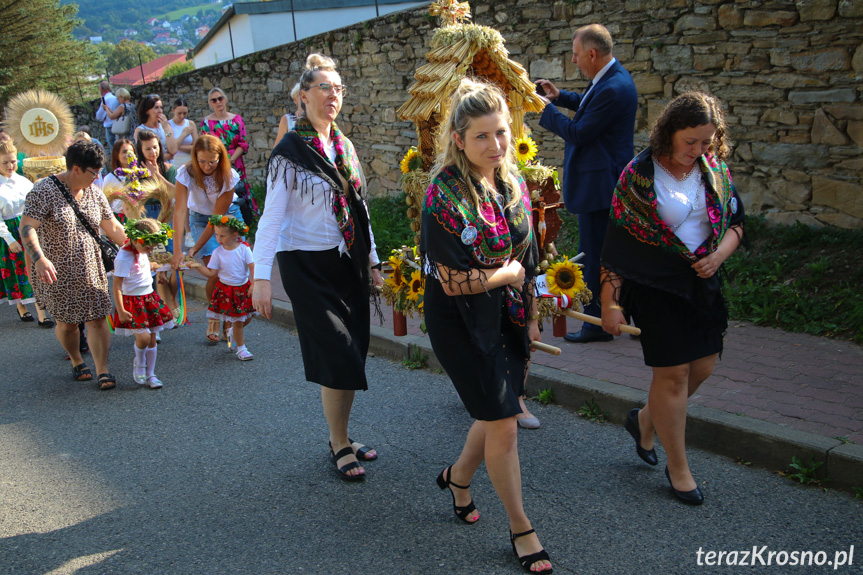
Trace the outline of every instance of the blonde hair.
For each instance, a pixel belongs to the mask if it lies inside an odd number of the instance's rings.
[[[481,181],[482,177],[468,159],[463,150],[459,149],[453,137],[456,132],[463,141],[467,131],[474,119],[496,113],[502,115],[508,126],[512,120],[503,92],[495,85],[477,79],[463,78],[452,97],[448,116],[440,131],[438,146],[440,151],[430,175],[433,181],[447,166],[454,165],[462,175],[471,200],[476,207],[478,215],[488,223],[482,215],[481,204],[482,199],[488,199],[490,191],[482,187],[481,192],[476,189],[472,180]],[[520,185],[515,175],[516,165],[514,148],[512,144],[510,131],[510,142],[501,164],[496,170],[496,176],[512,188],[512,198],[505,204],[508,209],[522,200]]]
[[[312,53],[307,57],[306,62],[298,83],[299,90],[306,91],[310,89],[314,80],[315,73],[319,71],[328,71],[337,72],[336,62],[333,59],[318,53]],[[305,113],[305,103],[301,99],[300,106]]]
[[[225,101],[226,108],[229,102],[229,100],[226,94],[222,89],[218,87],[215,87],[209,91],[207,95],[207,96],[208,103],[211,97],[214,93],[219,93],[225,100]]]
[[[123,88],[119,88],[116,92],[116,96],[119,98],[123,98],[128,101],[131,100],[131,95],[129,91],[127,89]]]
[[[0,154],[13,154],[17,155],[17,149],[11,139],[5,140],[0,140]]]
[[[82,139],[87,141],[91,141],[92,139],[90,135],[87,132],[83,131],[79,131],[75,133],[73,137],[73,141],[78,141],[76,140]]]
[[[290,95],[292,99],[294,99],[298,97],[300,90],[300,84],[298,81],[293,87],[290,92]]]

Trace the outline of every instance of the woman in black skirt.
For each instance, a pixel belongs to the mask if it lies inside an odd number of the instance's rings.
[[[635,440],[636,453],[651,466],[658,463],[653,444],[655,431],[667,454],[666,476],[676,497],[687,504],[702,504],[703,496],[689,469],[685,449],[686,401],[712,372],[722,349],[728,315],[720,289],[719,269],[742,241],[744,211],[724,161],[727,153],[726,128],[719,102],[711,96],[691,91],[674,99],[659,118],[650,135],[650,146],[635,157],[623,171],[615,190],[603,255],[602,320],[605,331],[620,336],[618,325],[625,322],[624,310],[628,311],[642,332],[640,339],[646,363],[654,372],[646,406],[631,410],[624,425]]]
[[[324,414],[328,422],[330,456],[341,478],[352,481],[365,478],[365,471],[358,460],[369,461],[377,458],[376,451],[349,439],[348,424],[356,390],[367,390],[365,364],[370,338],[369,298],[372,278],[376,286],[382,283],[364,196],[365,180],[352,142],[341,133],[335,122],[346,92],[332,59],[313,53],[308,58],[300,80],[302,105],[305,115],[274,150],[268,165],[266,204],[256,235],[254,308],[268,319],[271,315],[272,290],[270,283],[273,259],[277,257],[283,285],[292,303],[307,380],[320,384]]]
[[[474,421],[458,460],[440,473],[437,482],[441,489],[450,488],[456,517],[470,524],[480,519],[467,488],[478,467],[484,460],[491,480],[509,516],[511,545],[522,566],[529,572],[551,573],[551,564],[523,509],[516,418],[530,358],[529,341],[540,339],[532,279],[536,275],[537,249],[532,229],[529,196],[523,181],[517,174],[511,142],[510,117],[503,93],[494,86],[465,78],[454,93],[447,122],[441,125],[440,156],[435,166],[422,215],[421,249],[425,257],[426,283],[424,306],[426,327],[434,351]]]

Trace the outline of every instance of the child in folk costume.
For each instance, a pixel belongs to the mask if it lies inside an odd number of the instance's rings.
[[[163,384],[154,374],[157,354],[156,334],[160,331],[174,328],[173,314],[152,288],[151,264],[148,256],[156,246],[163,244],[171,237],[172,233],[169,227],[153,219],[146,218],[139,220],[130,220],[124,225],[129,242],[120,249],[115,261],[113,291],[116,311],[112,319],[116,334],[135,336],[135,358],[133,362],[133,378],[135,382],[153,389],[161,388]]]
[[[206,267],[198,264],[197,268],[200,273],[211,278],[218,275],[208,312],[208,318],[221,320],[232,325],[227,331],[229,347],[235,344],[237,357],[244,362],[254,358],[244,343],[244,326],[258,313],[254,311],[251,298],[254,284],[249,279],[254,273],[253,255],[249,245],[239,237],[248,233],[249,228],[241,220],[226,215],[216,214],[210,217],[208,225],[214,228],[214,234],[219,245],[214,251]]]

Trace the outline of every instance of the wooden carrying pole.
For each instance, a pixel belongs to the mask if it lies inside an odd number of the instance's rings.
[[[562,313],[568,316],[594,325],[601,326],[602,322],[600,318],[571,310],[562,310]],[[628,333],[634,335],[640,335],[641,331],[639,328],[625,324],[620,324],[619,328],[621,332]]]
[[[537,351],[541,351],[553,355],[557,356],[561,355],[561,350],[560,348],[543,343],[541,342],[533,341],[529,344],[531,349]]]

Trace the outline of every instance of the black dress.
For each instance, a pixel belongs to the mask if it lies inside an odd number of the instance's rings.
[[[429,189],[422,215],[421,251],[424,255],[427,273],[424,300],[425,321],[432,347],[471,416],[481,420],[499,420],[522,413],[517,398],[522,394],[530,354],[526,320],[538,256],[536,244],[532,229],[529,196],[523,181],[519,180],[520,189],[515,190],[500,180],[495,182],[501,194],[481,206],[490,225],[478,217],[476,207],[471,203],[460,174],[455,167],[449,167],[436,177]],[[519,291],[507,286],[495,288],[482,293],[448,296],[441,283],[451,278],[439,277],[437,263],[455,271],[468,272],[473,269],[490,270],[504,266],[511,259],[520,260],[526,271],[524,288]],[[505,207],[515,193],[520,193],[523,199],[512,207]]]

